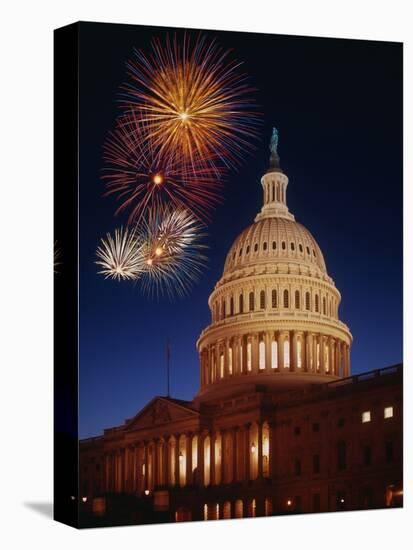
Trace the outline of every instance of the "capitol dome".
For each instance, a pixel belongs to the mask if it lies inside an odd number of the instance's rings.
[[[323,255],[315,239],[303,225],[297,222],[287,206],[286,193],[289,178],[282,171],[277,150],[279,133],[274,129],[270,147],[270,166],[261,179],[263,194],[263,206],[253,222],[236,238],[227,255],[222,276],[210,296],[211,323],[201,334],[197,343],[201,367],[201,386],[197,399],[208,400],[228,395],[233,396],[251,386],[267,386],[272,390],[285,390],[305,384],[317,384],[350,376],[350,360],[349,353],[352,337],[348,327],[339,320],[338,312],[341,296],[327,270]]]

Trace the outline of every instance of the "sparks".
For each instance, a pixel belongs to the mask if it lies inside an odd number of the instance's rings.
[[[107,232],[106,239],[101,239],[101,244],[97,249],[96,254],[98,259],[95,263],[103,268],[98,273],[103,275],[107,278],[111,278],[117,280],[132,280],[137,278],[143,271],[142,245],[137,237],[136,232],[121,228],[115,230],[115,237]]]
[[[212,208],[220,201],[219,192],[223,183],[210,169],[197,162],[193,165],[185,162],[180,155],[162,153],[156,145],[147,125],[137,112],[119,118],[115,130],[110,133],[103,147],[106,164],[103,171],[102,179],[106,185],[106,195],[116,195],[119,205],[116,214],[125,210],[129,211],[128,224],[139,223],[140,217],[150,209],[157,209],[167,204],[172,204],[175,208],[188,209],[199,219],[205,222],[209,221]],[[199,158],[195,154],[194,161]]]
[[[149,295],[166,293],[171,297],[177,294],[181,296],[187,295],[193,283],[198,279],[208,259],[201,253],[207,246],[200,241],[204,235],[202,226],[188,210],[165,207],[151,213],[148,220],[144,221],[137,230],[141,241],[143,243],[142,252],[144,258],[145,268],[141,276],[142,288]]]
[[[195,166],[196,156],[206,166],[217,172],[220,164],[229,168],[241,164],[246,151],[252,150],[251,140],[257,137],[258,114],[253,107],[251,94],[254,90],[248,83],[246,74],[239,73],[240,62],[228,60],[229,53],[218,46],[216,42],[201,36],[192,44],[187,34],[179,44],[176,34],[172,40],[168,35],[164,44],[159,38],[152,41],[152,51],[149,56],[141,51],[135,50],[133,59],[126,64],[131,81],[122,86],[120,105],[128,110],[138,110],[150,130],[150,136],[163,155],[178,154]]]

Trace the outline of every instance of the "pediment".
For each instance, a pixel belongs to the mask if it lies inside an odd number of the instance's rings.
[[[171,399],[160,397],[155,397],[134,417],[126,422],[125,428],[127,431],[153,427],[159,425],[163,425],[184,419],[190,418],[194,418],[198,416],[198,412],[183,404],[178,403]]]

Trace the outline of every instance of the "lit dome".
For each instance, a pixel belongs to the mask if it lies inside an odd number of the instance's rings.
[[[311,233],[295,219],[288,209],[286,199],[288,178],[280,168],[277,150],[278,134],[274,129],[271,145],[270,167],[262,177],[263,205],[254,222],[236,238],[227,255],[222,277],[217,283],[208,301],[211,312],[211,323],[201,334],[197,343],[201,366],[201,387],[197,398],[201,400],[211,400],[225,396],[233,397],[250,386],[268,386],[274,389],[287,389],[298,385],[326,382],[350,375],[350,349],[352,337],[348,327],[339,320],[338,311],[341,295],[327,272],[322,252]]]
[[[288,219],[276,217],[269,217],[260,220],[246,228],[233,243],[227,255],[224,270],[224,278],[241,270],[252,267],[272,269],[281,264],[291,264],[300,268],[300,272],[321,277],[327,276],[326,267],[322,253],[317,243],[309,231],[301,224]]]

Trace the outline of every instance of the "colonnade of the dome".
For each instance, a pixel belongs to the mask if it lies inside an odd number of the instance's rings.
[[[343,340],[325,334],[308,331],[292,330],[285,329],[250,332],[226,338],[219,338],[213,343],[208,344],[200,349],[201,367],[201,389],[217,382],[236,377],[261,374],[292,373],[303,373],[324,374],[329,376],[342,377],[349,376],[349,344]]]

